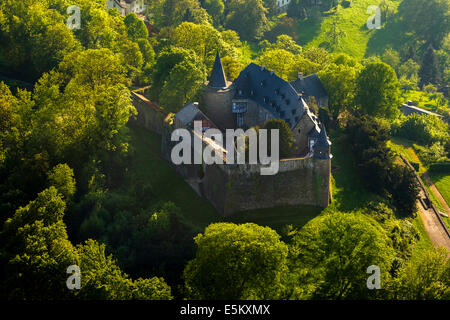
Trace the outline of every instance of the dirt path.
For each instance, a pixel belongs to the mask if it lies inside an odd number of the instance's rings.
[[[446,214],[450,216],[450,208],[441,194],[434,184],[432,180],[428,174],[428,172],[424,172],[423,176],[429,186],[431,190],[434,194],[444,209]]]
[[[436,215],[432,209],[424,209],[420,201],[418,201],[419,214],[424,226],[426,231],[430,238],[430,239],[435,247],[440,246],[445,247],[450,250],[450,238],[449,238]],[[422,190],[420,194],[420,198],[426,198]]]

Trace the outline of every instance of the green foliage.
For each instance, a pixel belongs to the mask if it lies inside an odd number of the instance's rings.
[[[214,25],[217,26],[222,24],[224,19],[224,12],[225,8],[224,1],[222,0],[203,0],[203,5],[206,10],[212,18],[214,22]]]
[[[236,33],[229,32],[225,33],[225,37],[230,43],[226,42],[223,37],[223,34],[218,31],[213,27],[209,25],[199,25],[188,22],[182,22],[175,30],[172,36],[176,46],[185,49],[194,51],[197,56],[208,66],[212,66],[218,49],[221,52],[223,56],[229,55],[230,56],[237,57],[238,55],[236,49],[232,46],[241,41],[240,40]]]
[[[326,69],[320,71],[318,75],[329,95],[329,102],[328,106],[334,119],[337,119],[340,113],[346,110],[350,110],[353,106],[356,89],[356,81],[359,70],[353,67],[341,64],[342,65],[329,64]]]
[[[74,194],[76,190],[76,184],[73,171],[67,164],[59,164],[52,169],[48,174],[48,178],[49,184],[57,189],[59,193],[61,193],[66,201],[70,200]]]
[[[167,300],[172,298],[170,288],[165,284],[163,280],[155,277],[151,279],[139,279],[133,282],[128,276],[121,271],[116,262],[111,255],[107,256],[105,252],[106,246],[93,240],[88,240],[82,245],[77,246],[80,258],[80,268],[83,278],[81,290],[76,293],[77,297],[83,299],[110,300],[124,300],[133,299],[156,300]]]
[[[386,50],[385,51],[381,57],[381,60],[385,63],[389,65],[395,70],[397,71],[401,61],[399,53],[391,48],[390,48]]]
[[[5,268],[2,278],[6,290],[1,294],[7,294],[9,299],[25,299],[30,300],[51,299],[56,296],[62,299],[71,298],[71,293],[67,288],[65,283],[66,277],[66,268],[77,263],[79,257],[67,237],[66,228],[62,220],[65,208],[65,203],[59,193],[53,186],[39,194],[37,198],[26,206],[18,209],[12,218],[7,220],[2,231],[2,237],[6,243],[2,251],[2,263]]]
[[[404,216],[410,215],[414,213],[416,209],[416,202],[419,192],[419,188],[418,183],[413,174],[408,168],[394,164],[394,158],[392,152],[387,146],[390,129],[387,123],[379,119],[368,117],[354,118],[349,121],[346,128],[347,136],[347,142],[351,147],[354,156],[360,168],[360,172],[366,186],[371,191],[381,195],[390,195],[395,206],[400,214]]]
[[[206,228],[204,234],[200,234],[194,239],[198,247],[195,259],[189,262],[184,272],[185,284],[188,297],[192,299],[275,299],[280,296],[281,280],[286,269],[286,261],[288,250],[287,246],[281,241],[279,235],[271,229],[253,224],[248,224],[237,225],[229,223],[213,224]]]
[[[65,24],[64,13],[58,11],[52,8],[46,3],[42,3],[36,0],[29,0],[18,2],[10,0],[2,1],[0,9],[2,13],[2,17],[0,21],[0,42],[1,54],[8,63],[8,69],[10,69],[11,73],[16,74],[25,79],[33,81],[40,77],[42,73],[47,72],[58,65],[65,55],[80,48],[80,44],[76,39],[74,35]]]
[[[389,279],[388,273],[394,254],[384,230],[373,220],[360,214],[348,214],[336,212],[318,217],[310,222],[293,236],[290,252],[293,268],[298,276],[294,281],[294,297],[306,297],[318,299],[366,299],[374,296],[373,291],[367,290],[367,268],[372,265],[377,265],[381,268],[382,283]]]
[[[430,145],[436,142],[446,142],[449,138],[449,129],[448,124],[444,122],[436,116],[428,115],[422,115],[414,114],[407,117],[402,123],[398,131],[398,135],[408,139],[414,141],[428,145]]]
[[[177,26],[184,21],[192,22],[198,24],[208,24],[211,22],[211,18],[205,9],[201,8],[198,0],[165,0],[163,1],[156,2],[152,11],[154,14],[152,15],[156,26],[159,28],[168,27],[173,27]]]
[[[399,300],[446,300],[450,299],[450,261],[448,258],[448,251],[442,247],[437,249],[432,248],[424,252],[419,259],[410,260],[400,271],[399,277],[390,285],[391,298]]]
[[[373,62],[366,65],[357,78],[357,87],[356,102],[364,113],[370,115],[383,117],[389,119],[395,118],[399,113],[398,107],[400,104],[399,93],[399,85],[397,77],[393,69],[388,64],[377,62]]]
[[[140,19],[138,17],[135,13],[130,13],[125,17],[124,22],[127,29],[128,36],[130,40],[135,41],[139,40],[140,39],[147,39],[148,37],[148,32],[147,27],[146,27],[144,22]]]
[[[450,20],[449,16],[450,8],[450,3],[446,0],[430,0],[426,2],[419,0],[404,1],[404,16],[409,18],[405,20],[410,32],[413,31],[416,38],[422,41],[426,41],[435,47],[438,47],[448,31],[450,27]]]
[[[278,36],[276,42],[272,44],[266,40],[262,41],[259,46],[263,48],[265,50],[280,49],[285,50],[292,53],[292,54],[297,55],[302,53],[302,47],[297,44],[296,43],[291,36],[289,36],[284,34]]]
[[[284,120],[278,119],[271,119],[264,124],[263,129],[267,129],[269,132],[274,129],[279,131],[279,147],[280,157],[288,157],[292,155],[293,151],[293,135],[292,131],[289,126]],[[272,135],[268,134],[268,149],[270,152],[271,140],[271,136]]]
[[[241,38],[245,40],[254,40],[260,37],[263,33],[268,22],[266,17],[267,9],[264,7],[263,0],[231,0],[227,5],[227,13],[225,26],[229,29],[232,29],[238,32]]]
[[[196,55],[193,51],[175,47],[171,47],[160,54],[155,65],[153,76],[152,94],[156,100],[158,100],[162,106],[171,111],[177,111],[187,102],[194,97],[203,86],[206,81],[206,70],[205,66]]]
[[[438,61],[438,58],[432,46],[429,46],[427,50],[424,55],[422,63],[419,71],[420,81],[420,86],[422,87],[429,84],[433,84],[435,85],[440,83],[441,79]]]
[[[231,57],[227,56],[221,59],[225,74],[228,81],[232,81],[238,77],[240,73],[245,67],[240,61]]]

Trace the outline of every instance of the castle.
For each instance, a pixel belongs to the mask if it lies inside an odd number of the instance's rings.
[[[193,133],[194,121],[201,121],[203,132],[210,128],[216,128],[223,132],[227,129],[246,129],[256,126],[263,126],[265,122],[271,119],[282,119],[288,124],[292,131],[294,139],[294,156],[288,159],[280,159],[278,174],[271,176],[260,176],[261,164],[231,164],[227,163],[210,165],[202,164],[185,164],[174,166],[178,173],[203,197],[209,200],[222,215],[227,216],[241,211],[291,205],[306,205],[327,207],[331,200],[330,182],[331,174],[331,164],[330,143],[325,128],[313,112],[311,112],[305,100],[309,100],[313,95],[320,105],[326,106],[328,100],[326,92],[316,75],[303,78],[301,74],[297,80],[290,83],[278,77],[274,72],[253,63],[247,66],[233,82],[227,81],[220,57],[218,52],[212,72],[203,94],[202,103],[189,103],[174,116],[172,124],[163,130],[162,147],[162,154],[169,162],[172,148],[176,145],[171,140],[171,133],[177,129],[187,129]],[[203,145],[214,145],[214,141],[202,137]],[[215,152],[228,152],[223,149],[215,148]]]

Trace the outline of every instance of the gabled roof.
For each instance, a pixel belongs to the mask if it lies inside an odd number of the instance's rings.
[[[197,107],[198,103],[189,103],[180,110],[174,117],[177,120],[187,127],[193,128],[193,121],[202,121],[202,128],[216,128],[213,122]]]
[[[271,113],[275,118],[282,119],[288,123],[291,128],[294,128],[308,108],[305,102],[302,98],[290,84],[290,83],[278,77],[275,73],[253,63],[251,63],[242,71],[234,83],[236,89],[236,93],[234,99],[247,99],[253,101]]]
[[[290,82],[290,83],[299,94],[303,93],[307,96],[313,96],[317,98],[323,98],[328,96],[328,94],[322,83],[317,75],[318,74],[313,74],[306,77],[302,77],[302,76],[294,81]]]
[[[225,74],[222,63],[220,57],[218,50],[217,53],[211,75],[209,83],[209,86],[213,88],[226,88],[227,86],[227,82]]]

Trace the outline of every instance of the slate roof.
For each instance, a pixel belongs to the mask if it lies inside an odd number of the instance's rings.
[[[301,77],[290,83],[298,93],[303,93],[307,96],[313,96],[319,99],[323,98],[328,96],[328,94],[322,83],[317,75],[318,74],[313,74],[306,77]]]
[[[329,153],[329,149],[331,145],[331,143],[328,138],[325,127],[322,123],[320,129],[319,137],[317,139],[315,144],[314,145],[314,156],[319,159],[328,159],[332,156]]]
[[[221,62],[220,56],[218,50],[216,56],[215,61],[210,78],[209,86],[213,88],[226,88],[227,86],[227,82],[225,74],[222,63]]]
[[[174,118],[182,123],[187,127],[192,129],[194,127],[193,124],[194,121],[202,121],[202,126],[204,129],[209,128],[216,128],[213,122],[198,108],[196,103],[189,103],[180,110],[174,117]]]
[[[243,70],[234,82],[236,93],[233,99],[247,99],[253,101],[271,113],[275,118],[282,119],[288,123],[291,128],[294,128],[308,108],[305,102],[292,86],[290,83],[278,77],[275,73],[253,63],[251,63]]]

